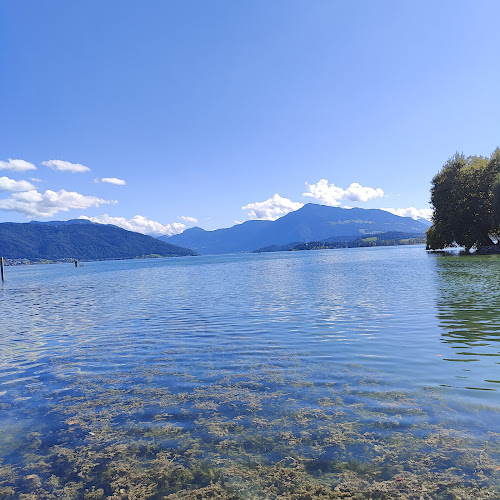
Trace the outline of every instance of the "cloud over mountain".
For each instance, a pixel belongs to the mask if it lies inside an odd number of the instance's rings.
[[[71,192],[64,190],[57,191],[47,190],[42,194],[36,190],[30,190],[24,192],[14,193],[8,198],[0,200],[0,210],[7,211],[13,211],[25,214],[28,217],[50,217],[60,212],[66,212],[72,209],[86,209],[92,206],[96,207],[102,204],[107,204],[112,202],[93,196],[86,196],[76,192]]]
[[[256,202],[248,204],[242,207],[242,210],[247,210],[247,213],[250,219],[255,220],[274,220],[288,213],[299,209],[305,205],[299,202],[295,202],[287,198],[282,197],[276,193],[273,197],[261,202]]]
[[[185,224],[174,222],[173,223],[164,225],[156,221],[150,220],[141,215],[136,215],[130,219],[127,219],[123,217],[114,217],[107,214],[92,217],[80,216],[79,218],[102,224],[111,224],[127,230],[149,235],[171,235],[180,233],[186,228]]]
[[[341,206],[341,200],[359,201],[364,202],[376,198],[384,196],[384,191],[380,188],[365,187],[357,183],[353,183],[346,189],[337,186],[333,183],[329,184],[327,179],[321,179],[315,184],[310,184],[306,182],[306,184],[308,191],[302,194],[304,196],[314,198],[326,205],[333,206]]]
[[[419,209],[412,207],[406,208],[382,208],[380,209],[399,216],[404,217],[410,217],[415,220],[422,218],[431,221],[433,213],[433,210],[429,208]]]

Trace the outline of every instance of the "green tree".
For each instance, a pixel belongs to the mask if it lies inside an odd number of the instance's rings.
[[[492,204],[493,202],[493,213],[495,220],[495,225],[500,226],[500,176],[498,176],[493,184],[492,189],[493,199]]]
[[[498,173],[493,183],[492,188],[492,198],[493,212],[495,231],[496,240],[500,240],[499,236],[500,220],[500,148],[497,148],[493,154],[490,162],[491,166],[489,167],[494,171]]]
[[[432,180],[431,197],[431,202],[434,208],[433,224],[427,232],[427,249],[437,249],[458,245],[464,246],[468,252],[473,247],[477,248],[494,244],[490,237],[499,232],[500,208],[500,180],[499,186],[495,188],[500,172],[500,151],[498,147],[490,159],[479,156],[472,156],[466,157],[462,154],[456,154],[448,160],[441,170]],[[495,199],[498,199],[498,217],[495,216]],[[494,198],[494,191],[499,193]]]

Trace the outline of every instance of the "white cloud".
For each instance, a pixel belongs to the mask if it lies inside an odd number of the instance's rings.
[[[410,217],[413,219],[417,220],[421,218],[431,221],[433,213],[433,210],[429,208],[419,209],[412,207],[407,208],[397,208],[399,209],[391,208],[382,208],[380,209],[402,217]]]
[[[37,169],[35,165],[24,160],[16,159],[10,159],[9,157],[8,161],[0,161],[0,170],[24,171],[31,170],[35,170]]]
[[[276,194],[272,197],[262,202],[254,202],[242,207],[242,210],[249,210],[248,215],[251,220],[275,220],[288,213],[300,209],[304,204],[297,202],[293,202],[292,200],[282,197],[278,194]]]
[[[27,192],[15,193],[8,198],[0,200],[0,210],[7,211],[13,211],[22,213],[29,217],[50,217],[61,211],[66,212],[72,209],[86,209],[92,206],[97,206],[112,202],[93,196],[86,196],[76,192],[70,192],[63,190],[57,192],[50,190],[46,190],[45,193],[41,193],[36,190],[25,191]]]
[[[0,179],[0,192],[17,192],[28,191],[36,188],[35,186],[29,182],[24,180],[17,181],[9,178],[3,175]]]
[[[127,219],[123,217],[115,217],[105,214],[100,216],[88,217],[83,215],[78,218],[85,219],[102,224],[111,224],[127,230],[149,235],[171,235],[181,233],[186,227],[184,224],[176,222],[164,225],[158,222],[146,218],[140,215],[136,215],[130,219]]]
[[[94,179],[94,181],[98,183],[99,182],[107,183],[117,185],[126,185],[126,181],[125,180],[113,177],[107,177],[99,179]]]
[[[184,216],[180,216],[181,219],[187,222],[194,223],[198,223],[198,219],[194,217]]]
[[[359,183],[353,183],[346,189],[337,186],[333,183],[329,184],[327,179],[321,179],[315,184],[309,184],[306,182],[308,192],[303,193],[303,196],[314,198],[327,205],[332,206],[341,206],[341,200],[361,201],[363,202],[375,198],[384,196],[384,191],[380,188],[365,187],[360,185]]]
[[[374,198],[376,198],[384,196],[384,191],[380,188],[364,187],[357,183],[352,183],[346,191],[346,196],[343,198],[353,201],[360,201],[364,202]]]
[[[86,172],[91,171],[88,167],[78,163],[72,163],[67,161],[59,160],[51,160],[47,161],[43,161],[42,164],[51,168],[58,171],[62,171],[75,173]]]

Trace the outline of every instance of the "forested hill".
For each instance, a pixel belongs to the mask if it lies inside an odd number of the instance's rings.
[[[84,260],[123,259],[154,255],[161,256],[178,256],[197,255],[191,250],[164,242],[152,237],[129,231],[110,225],[95,224],[88,221],[75,220],[71,221],[43,223],[0,223],[0,255],[7,259],[52,260],[71,258]]]

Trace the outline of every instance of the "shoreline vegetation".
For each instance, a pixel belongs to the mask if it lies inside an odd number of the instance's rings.
[[[427,231],[427,250],[438,250],[453,247],[464,247],[466,254],[475,249],[477,254],[493,254],[500,253],[500,148],[497,148],[489,158],[480,156],[467,156],[457,153],[447,161],[440,171],[432,180],[431,197],[431,204],[434,210],[432,220],[432,225]]]
[[[406,233],[393,231],[392,232],[382,233],[357,238],[347,241],[335,238],[331,238],[321,241],[313,241],[305,243],[294,242],[284,245],[273,245],[256,250],[252,253],[259,253],[285,251],[317,250],[330,249],[371,247],[378,246],[392,246],[409,245],[426,244],[426,239],[425,234]]]

